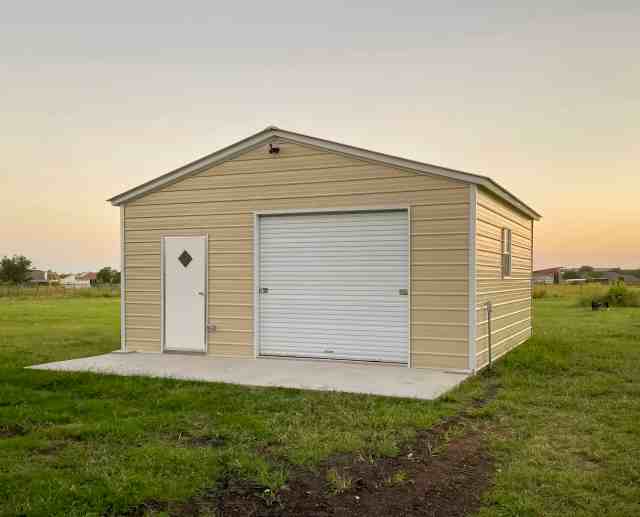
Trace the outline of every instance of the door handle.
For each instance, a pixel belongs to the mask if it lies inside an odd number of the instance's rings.
[[[404,296],[408,296],[408,289],[401,288],[400,290],[399,288],[399,295]]]
[[[205,293],[202,291],[198,291],[197,294],[203,296],[204,296]]]

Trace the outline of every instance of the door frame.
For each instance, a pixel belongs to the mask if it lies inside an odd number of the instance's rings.
[[[161,308],[160,312],[161,342],[161,353],[169,352],[174,353],[184,352],[185,353],[208,353],[208,327],[207,323],[208,317],[208,257],[209,253],[208,238],[208,234],[190,234],[188,235],[165,235],[161,237],[161,246],[160,261],[161,259],[160,276]],[[203,344],[202,349],[172,349],[166,347],[166,311],[166,285],[165,278],[166,274],[165,267],[165,238],[182,237],[200,238],[204,239],[204,300],[203,323]]]
[[[254,211],[253,232],[254,257],[253,270],[253,301],[254,359],[263,357],[260,352],[261,344],[261,307],[259,291],[261,271],[260,226],[261,216],[293,215],[300,214],[323,214],[369,212],[405,211],[407,216],[407,287],[409,291],[407,303],[407,361],[402,365],[412,368],[412,262],[411,258],[412,250],[411,205],[385,205],[379,206],[297,209],[264,210]],[[304,360],[315,361],[334,361],[379,364],[366,361],[353,361],[346,359],[303,358]],[[291,359],[301,359],[292,356]]]

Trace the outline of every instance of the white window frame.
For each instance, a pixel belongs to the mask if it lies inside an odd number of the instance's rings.
[[[501,267],[502,279],[511,277],[512,273],[512,229],[504,227],[501,233]]]

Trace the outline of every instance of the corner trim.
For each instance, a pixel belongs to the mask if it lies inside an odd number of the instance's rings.
[[[253,258],[253,291],[253,323],[254,345],[254,359],[260,358],[260,343],[261,339],[260,326],[261,321],[260,314],[260,303],[259,288],[261,280],[260,277],[260,255],[261,251],[260,246],[260,214],[254,211],[253,216],[253,229],[254,233],[253,248],[254,257]]]
[[[165,322],[165,283],[165,236],[161,236],[160,239],[160,327],[160,353],[165,353]]]
[[[407,229],[408,233],[407,238],[407,277],[408,286],[407,286],[409,294],[407,302],[407,322],[408,326],[407,365],[408,368],[413,368],[412,359],[412,301],[413,293],[412,284],[413,280],[412,273],[412,251],[413,247],[412,224],[412,206],[406,206],[407,216]]]
[[[477,319],[477,279],[476,256],[477,192],[477,185],[470,185],[469,215],[468,256],[468,320],[469,370],[475,372],[477,365],[476,349]]]
[[[120,206],[120,246],[121,250],[120,265],[121,274],[120,285],[120,315],[121,319],[120,330],[120,350],[125,353],[127,352],[126,335],[126,275],[125,271],[126,267],[125,236],[125,206]]]
[[[531,224],[531,228],[530,259],[529,282],[530,293],[529,300],[529,309],[531,325],[533,335],[533,290],[534,286],[533,281],[534,254],[534,222],[533,218],[530,222]]]
[[[203,332],[203,349],[204,347],[203,354],[207,355],[209,351],[209,252],[209,235],[207,232],[204,236],[204,308],[203,320],[204,325]]]

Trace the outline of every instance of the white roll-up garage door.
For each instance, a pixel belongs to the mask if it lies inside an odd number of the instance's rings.
[[[261,216],[259,220],[259,261],[258,345],[260,355],[286,356],[407,363],[408,358],[408,224],[407,211],[385,211]]]

